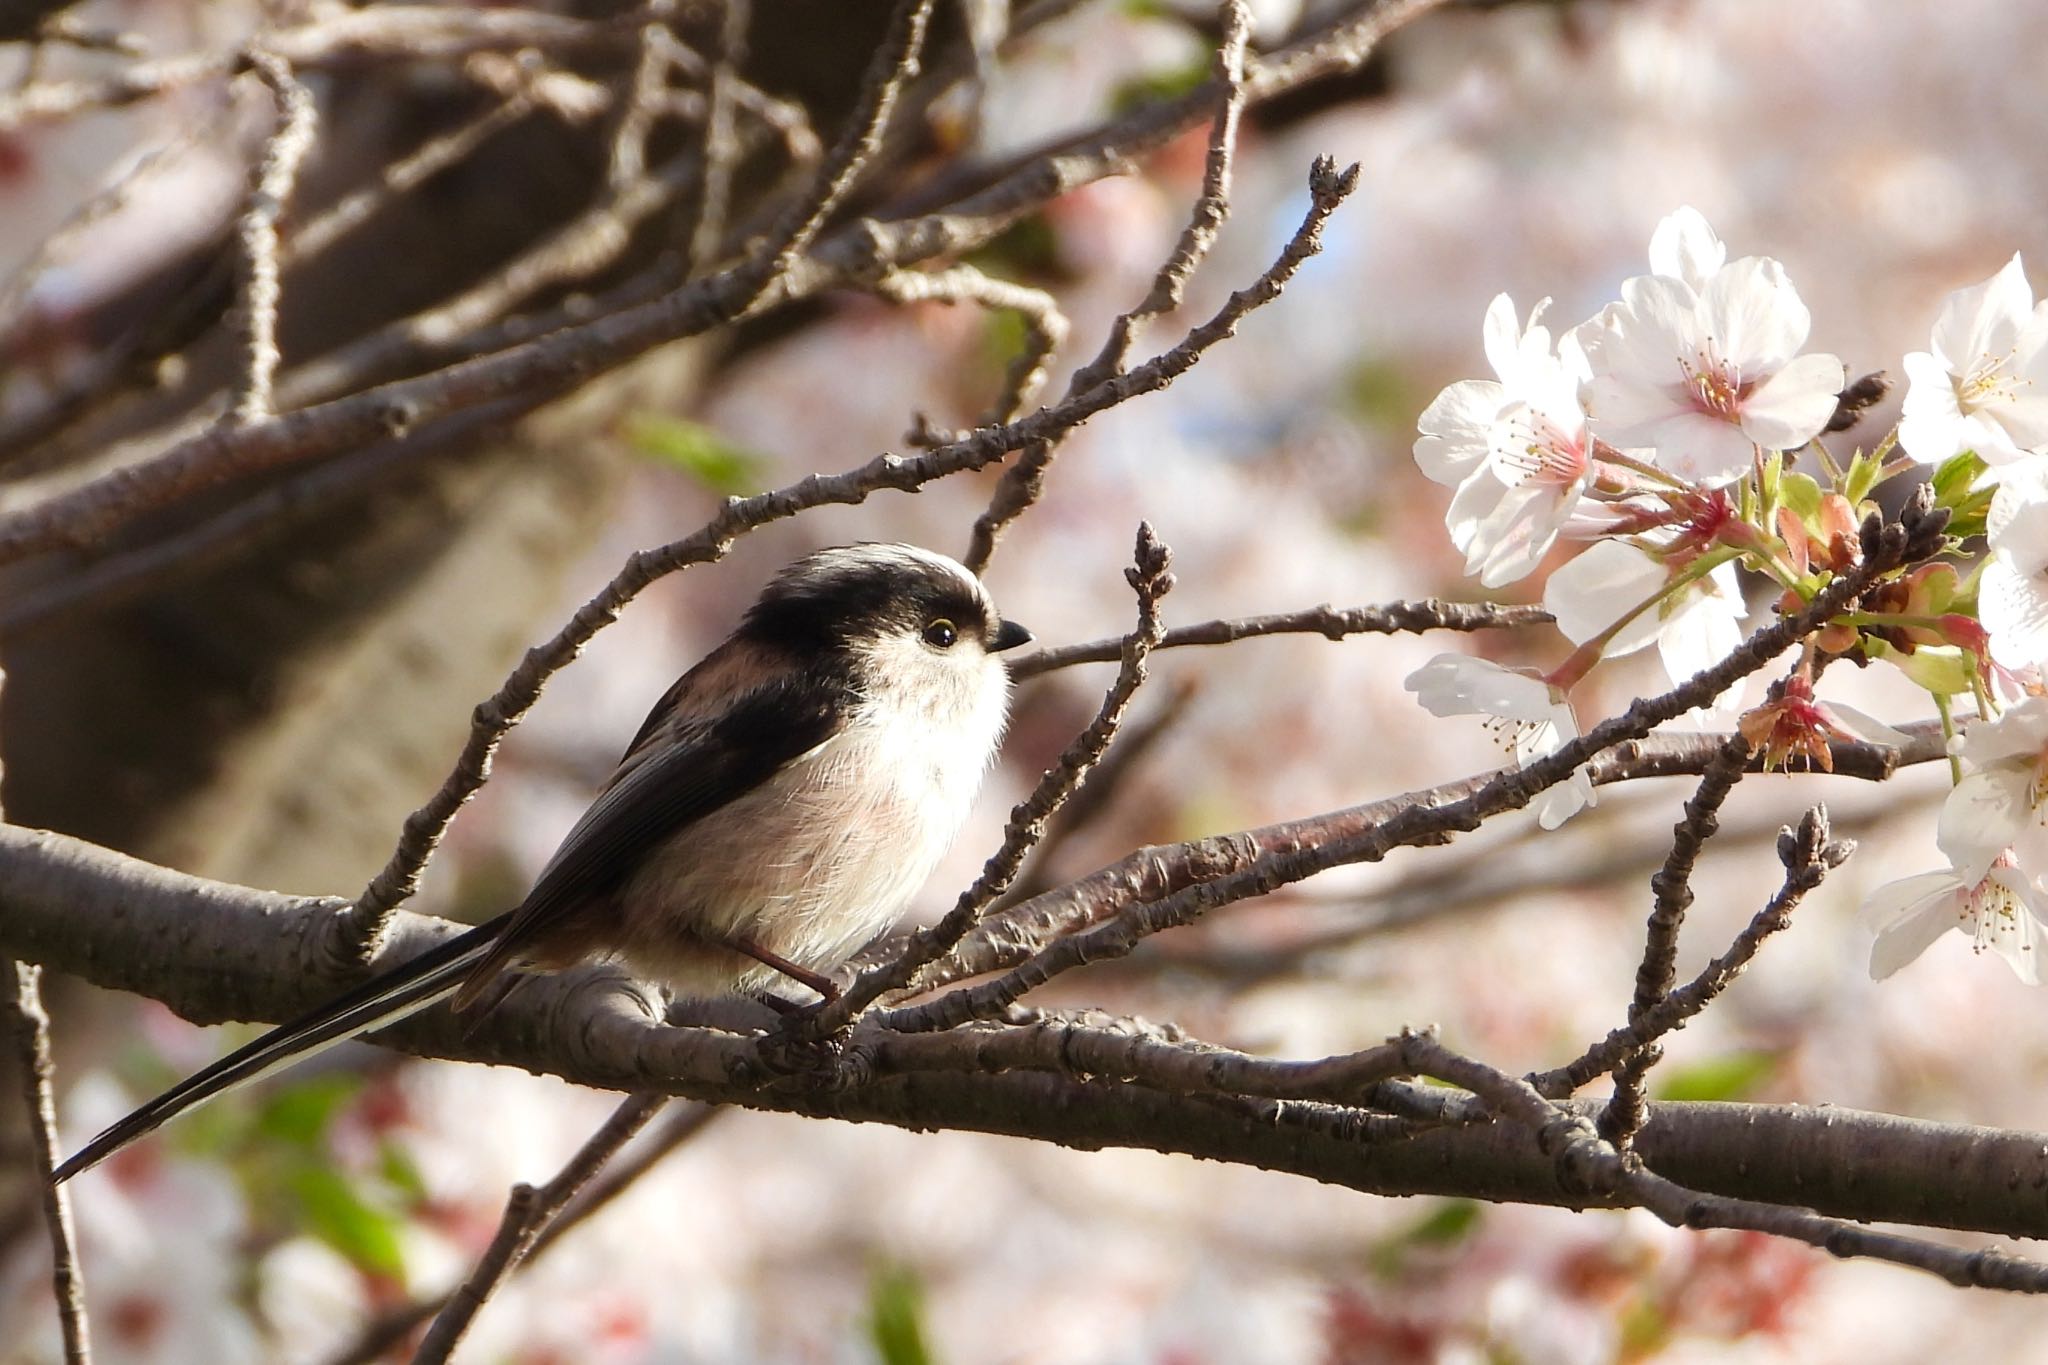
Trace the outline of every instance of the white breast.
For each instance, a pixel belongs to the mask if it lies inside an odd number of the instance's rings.
[[[972,676],[945,677],[948,686],[914,693],[920,704],[882,708],[865,701],[855,707],[840,732],[752,792],[687,828],[646,861],[620,894],[625,955],[634,968],[685,995],[702,996],[772,987],[780,979],[774,971],[705,942],[739,937],[813,970],[829,971],[893,924],[943,857],[964,821],[1002,729],[1008,680],[999,664],[976,654]]]

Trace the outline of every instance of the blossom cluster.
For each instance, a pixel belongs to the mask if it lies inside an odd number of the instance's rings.
[[[1806,351],[1812,318],[1780,262],[1761,256],[1734,259],[1700,213],[1681,207],[1654,231],[1647,274],[1631,278],[1596,316],[1553,338],[1539,302],[1524,321],[1506,294],[1487,309],[1482,340],[1494,377],[1451,383],[1421,415],[1414,456],[1423,474],[1452,490],[1445,522],[1468,572],[1493,589],[1548,569],[1542,600],[1576,649],[1550,672],[1522,671],[1461,654],[1440,654],[1406,682],[1435,715],[1485,715],[1522,764],[1556,751],[1580,733],[1569,695],[1600,661],[1654,645],[1673,680],[1691,679],[1737,647],[1748,611],[1739,570],[1771,585],[1778,611],[1795,612],[1863,558],[1859,528],[1890,480],[1926,481],[1949,522],[1939,554],[1887,572],[1807,642],[1796,671],[1737,723],[1768,764],[1830,767],[1833,742],[1904,743],[1901,733],[1815,694],[1820,668],[1835,656],[1890,663],[1928,693],[1948,733],[1956,784],[1939,821],[1938,844],[1951,866],[1878,889],[1869,906],[1880,922],[1870,970],[1889,976],[1953,926],[2004,957],[2031,983],[2048,907],[2048,505],[2048,299],[2036,304],[2018,255],[1990,279],[1948,297],[1926,351],[1905,356],[1906,393],[1898,426],[1870,449],[1839,455],[1825,439],[1853,426],[1886,389],[1881,375],[1854,382],[1836,355]],[[1539,823],[1551,829],[1595,799],[1584,769],[1538,797]]]

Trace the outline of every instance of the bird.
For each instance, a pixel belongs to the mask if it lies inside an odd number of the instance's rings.
[[[830,1001],[839,994],[828,973],[895,922],[957,836],[1006,727],[1010,681],[1003,653],[1032,640],[1029,630],[1001,616],[976,574],[949,557],[907,544],[869,542],[821,549],[793,561],[767,583],[731,635],[682,675],[654,705],[611,776],[514,908],[375,977],[220,1059],[110,1126],[54,1171],[54,1184],[79,1174],[188,1109],[321,1049],[448,999],[454,1011],[485,1011],[526,975],[612,958],[684,999],[750,994],[786,1012],[803,1008],[770,990],[789,980]]]

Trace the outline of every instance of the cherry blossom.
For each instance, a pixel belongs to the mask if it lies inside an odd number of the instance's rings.
[[[1978,583],[1978,617],[1988,634],[1992,659],[2011,670],[2048,663],[2048,461],[2032,461],[2010,469],[1995,491],[1985,523],[1991,550]]]
[[[1482,715],[1492,717],[1493,728],[1520,766],[1553,752],[1580,734],[1577,720],[1562,690],[1540,677],[1468,655],[1442,653],[1410,675],[1403,684],[1430,713],[1440,716]],[[1534,802],[1542,829],[1554,829],[1583,808],[1597,803],[1588,771],[1581,766],[1565,782],[1544,791]]]
[[[1656,464],[1688,479],[1718,484],[1737,478],[1753,466],[1756,449],[1794,449],[1819,433],[1833,414],[1846,371],[1837,357],[1822,353],[1798,355],[1810,331],[1810,314],[1777,261],[1750,256],[1712,269],[1720,245],[1703,222],[1665,220],[1652,262],[1678,273],[1637,276],[1623,283],[1622,299],[1576,331],[1593,374],[1585,390],[1585,406],[1604,440],[1620,448],[1651,448]]]
[[[1948,796],[1940,815],[1936,839],[1942,851],[1964,873],[1979,876],[2007,856],[2025,873],[2037,877],[2048,875],[2048,698],[2034,697],[2008,709],[1994,720],[1979,720],[1954,745],[1956,756],[1968,771]]]
[[[2018,253],[1994,277],[1949,295],[1933,330],[1930,351],[1908,353],[1903,364],[1909,383],[1899,426],[1899,444],[1917,461],[1936,464],[1964,450],[1972,450],[1990,466],[2011,465],[2048,441],[2048,354],[2048,299],[2036,306]]]
[[[2006,961],[2024,984],[2039,985],[2038,962],[2047,910],[2041,885],[2004,859],[1979,876],[1957,868],[1914,875],[1878,887],[1865,902],[1866,912],[1882,920],[1871,952],[1870,972],[1873,979],[1883,980],[1914,960],[1951,928],[1970,935],[1977,952],[1991,951]]]
[[[1836,702],[1821,702],[1815,695],[1811,679],[1802,672],[1788,677],[1774,698],[1744,714],[1737,727],[1752,745],[1763,750],[1765,768],[1785,768],[1794,754],[1800,756],[1809,770],[1833,771],[1832,743],[1870,743],[1902,748],[1910,739],[1905,734],[1852,707]]]
[[[1498,380],[1466,380],[1447,386],[1421,415],[1414,456],[1424,475],[1456,490],[1446,518],[1454,542],[1467,558],[1466,570],[1491,588],[1519,579],[1535,568],[1577,506],[1592,477],[1589,436],[1578,390],[1589,372],[1576,343],[1566,336],[1553,352],[1549,330],[1538,323],[1548,299],[1533,308],[1526,331],[1519,325],[1512,299],[1502,293],[1489,305],[1484,326],[1484,349]]]
[[[1740,644],[1744,605],[1732,563],[1725,562],[1674,588],[1674,578],[1685,566],[1622,539],[1597,542],[1548,577],[1543,600],[1563,634],[1580,645],[1615,629],[1602,652],[1611,658],[1626,655],[1655,642],[1667,672],[1675,682],[1687,679],[1728,654]],[[1623,614],[1660,595],[1667,594],[1618,628],[1614,626]]]

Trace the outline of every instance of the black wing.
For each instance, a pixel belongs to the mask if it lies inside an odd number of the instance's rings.
[[[617,773],[567,835],[489,953],[477,965],[453,1003],[459,1010],[474,1001],[488,981],[536,938],[591,901],[621,885],[651,849],[677,831],[765,783],[790,762],[830,739],[841,726],[851,694],[842,683],[787,676],[746,694],[720,714],[703,721],[678,721],[662,713],[680,693],[673,688],[650,716]]]

